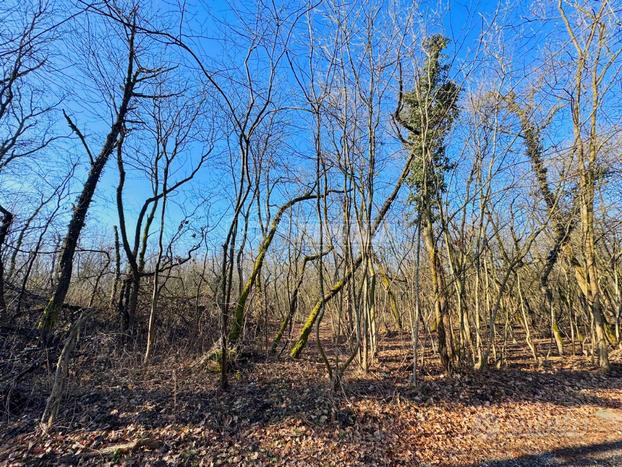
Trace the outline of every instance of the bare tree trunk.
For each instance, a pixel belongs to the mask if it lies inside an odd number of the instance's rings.
[[[360,255],[352,261],[352,265],[343,277],[334,283],[330,290],[324,296],[319,299],[311,310],[302,328],[295,344],[290,352],[290,356],[295,359],[299,357],[306,344],[313,327],[320,312],[325,303],[333,299],[351,279],[355,272],[362,263],[362,256]],[[398,179],[395,183],[393,190],[386,199],[375,219],[371,230],[372,236],[377,232],[391,206],[395,200],[410,171],[411,165],[415,156],[413,151],[406,162]]]
[[[453,360],[453,345],[451,335],[451,324],[447,306],[445,286],[439,255],[434,237],[432,218],[432,214],[428,206],[422,214],[422,238],[428,254],[429,268],[430,276],[432,283],[432,291],[434,307],[434,316],[438,342],[438,349],[442,365],[448,372],[452,372]]]
[[[330,250],[316,255],[309,256],[305,256],[303,262],[298,280],[294,288],[290,301],[288,313],[283,319],[272,343],[271,352],[275,353],[283,336],[285,331],[293,319],[298,307],[298,298],[300,290],[304,282],[305,276],[306,265],[308,262],[316,260],[329,253]]]
[[[286,211],[296,204],[303,201],[316,198],[318,196],[311,193],[308,193],[292,199],[280,207],[271,224],[270,228],[259,247],[259,251],[254,263],[252,271],[242,289],[236,304],[234,315],[234,320],[229,335],[229,342],[236,343],[240,336],[244,323],[244,314],[246,302],[251,291],[261,271],[265,257],[275,235],[282,218]]]
[[[0,321],[4,319],[7,312],[4,291],[4,268],[2,252],[2,248],[4,244],[14,217],[12,213],[0,205],[0,212],[2,215],[2,221],[0,225]]]
[[[54,292],[40,319],[39,326],[45,334],[51,330],[56,321],[69,289],[73,268],[73,261],[80,235],[84,226],[89,208],[103,170],[121,135],[126,118],[130,108],[129,104],[134,94],[134,89],[139,81],[140,72],[134,71],[135,57],[134,41],[136,33],[136,27],[134,23],[129,32],[129,52],[122,99],[119,106],[117,114],[103,145],[97,157],[93,158],[91,153],[81,132],[65,113],[65,116],[70,127],[80,138],[85,146],[92,161],[91,167],[83,186],[81,193],[75,205],[63,244],[61,256],[57,268],[57,280]]]
[[[540,193],[544,201],[553,225],[554,235],[554,240],[540,274],[540,287],[547,313],[550,317],[551,331],[556,343],[559,355],[563,355],[563,339],[559,327],[557,313],[554,303],[552,290],[549,283],[549,277],[556,264],[562,250],[568,245],[575,223],[571,213],[562,213],[558,204],[558,198],[549,187],[548,172],[542,155],[543,149],[541,141],[541,128],[531,121],[533,109],[530,105],[524,108],[517,103],[515,95],[511,94],[505,98],[510,110],[518,116],[521,126],[522,134],[525,139],[527,154],[538,183]]]
[[[154,273],[151,305],[148,324],[148,328],[146,349],[144,357],[144,365],[148,362],[150,358],[154,344],[156,328],[156,318],[158,311],[160,288],[160,275],[161,263],[164,250],[163,240],[165,227],[165,218],[167,203],[167,187],[170,161],[167,156],[163,179],[163,193],[166,193],[162,199],[159,234],[158,239],[158,253]]]
[[[40,421],[41,428],[46,432],[53,426],[59,411],[62,398],[64,394],[68,373],[71,356],[77,342],[80,330],[83,325],[90,316],[90,312],[84,310],[79,318],[72,324],[58,360],[54,376],[54,381],[50,395]]]
[[[119,284],[121,277],[121,258],[120,249],[119,234],[117,226],[115,224],[114,228],[114,239],[115,261],[115,268],[113,284],[111,291],[109,306],[109,310],[113,310],[118,296],[118,292]]]
[[[573,125],[574,141],[573,148],[578,157],[579,169],[579,202],[581,231],[582,261],[575,266],[575,275],[592,316],[595,342],[592,342],[598,365],[603,372],[609,371],[610,367],[606,329],[607,323],[602,309],[597,261],[594,225],[594,206],[600,148],[600,141],[598,115],[602,105],[602,96],[605,91],[604,79],[608,70],[622,52],[618,49],[612,51],[605,18],[609,13],[610,6],[607,0],[602,1],[598,7],[589,12],[577,7],[582,25],[573,27],[565,11],[563,2],[559,0],[557,6],[567,32],[577,55],[571,111]]]

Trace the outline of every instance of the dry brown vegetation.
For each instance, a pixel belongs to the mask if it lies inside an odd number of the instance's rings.
[[[5,0],[0,7],[0,463],[12,465],[87,464],[212,464],[493,465],[622,464],[622,87],[622,9],[617,1],[568,0],[477,4],[356,0],[281,1]]]
[[[302,360],[279,359],[263,352],[241,355],[232,374],[230,392],[220,391],[217,375],[197,363],[199,357],[181,353],[160,356],[151,365],[143,368],[141,351],[120,351],[118,344],[102,323],[94,323],[83,333],[72,364],[71,381],[55,431],[43,435],[36,429],[49,387],[49,370],[42,364],[17,380],[4,400],[5,416],[0,459],[11,464],[41,465],[58,464],[100,465],[105,462],[128,464],[164,463],[177,465],[238,464],[412,465],[417,463],[451,465],[545,465],[572,464],[618,465],[622,448],[622,367],[619,356],[613,356],[614,368],[608,376],[599,375],[582,356],[550,357],[537,368],[523,345],[509,344],[507,351],[508,367],[481,372],[465,371],[447,377],[431,349],[427,347],[419,386],[409,385],[410,351],[408,334],[393,333],[380,337],[378,362],[367,374],[353,368],[342,388],[332,392],[315,348]],[[13,361],[12,375],[28,368],[34,348],[32,338],[12,336],[3,350],[22,357],[22,362]],[[537,343],[552,352],[554,343],[548,339]]]

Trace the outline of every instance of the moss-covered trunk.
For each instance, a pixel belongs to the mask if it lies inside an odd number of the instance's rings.
[[[280,208],[272,222],[268,231],[261,244],[250,275],[246,281],[237,301],[234,313],[234,320],[230,331],[228,335],[229,341],[233,343],[237,342],[240,337],[244,324],[246,303],[261,271],[266,255],[285,212],[299,202],[315,198],[316,195],[308,193],[301,196],[291,199]]]

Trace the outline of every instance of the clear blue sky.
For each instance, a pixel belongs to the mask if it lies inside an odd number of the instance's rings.
[[[424,25],[426,33],[442,32],[452,40],[448,53],[452,61],[454,76],[459,82],[466,77],[465,89],[491,77],[490,59],[482,49],[480,39],[483,30],[492,44],[496,41],[507,47],[507,55],[517,76],[523,76],[533,68],[542,49],[546,47],[545,39],[554,35],[550,23],[538,17],[546,15],[530,2],[501,4],[494,1],[463,0],[430,1],[420,3],[418,26]],[[123,54],[118,51],[108,55],[106,44],[117,41],[101,23],[92,20],[87,28],[82,20],[78,20],[80,31],[71,39],[58,43],[58,49],[53,55],[57,70],[50,74],[50,88],[64,100],[61,105],[85,133],[94,151],[98,151],[110,121],[109,109],[102,105],[100,74],[93,72],[94,60],[84,60],[79,55],[85,51],[85,36],[89,36],[96,56],[104,63],[107,58],[123,62]],[[236,16],[228,2],[211,0],[201,1],[190,1],[184,19],[189,31],[202,36],[188,39],[205,63],[224,74],[241,76],[244,45],[244,37],[236,37],[229,28],[252,16]],[[175,230],[182,213],[187,197],[199,194],[210,200],[212,220],[227,218],[232,182],[227,170],[227,149],[222,131],[211,160],[188,187],[171,201],[168,224]],[[114,201],[114,192],[118,177],[114,155],[109,161],[99,186],[88,224],[89,231],[100,231],[103,236],[112,235],[112,226],[118,222]],[[148,182],[129,167],[124,200],[129,211],[136,213],[151,190]],[[182,60],[185,66],[178,73],[191,84],[199,75],[191,59],[179,49],[170,47],[159,51],[163,60],[169,54],[172,63]],[[57,145],[58,157],[83,161],[82,170],[86,169],[86,155],[74,137]],[[302,152],[313,152],[308,132],[301,131],[299,138],[293,131],[287,144]],[[163,0],[152,0],[155,21],[172,25],[171,17],[164,13],[174,6]],[[395,164],[387,163],[378,183],[379,190],[394,178],[399,164],[399,160]],[[284,81],[279,84],[286,93],[296,89],[296,83],[291,74],[283,73]],[[105,82],[119,83],[120,76],[103,66]],[[195,144],[188,151],[186,161],[196,160],[201,147]],[[252,12],[254,6],[249,2],[238,2],[242,11]],[[68,134],[65,122],[58,118],[58,131]],[[189,168],[181,166],[173,180],[188,173]],[[461,149],[459,144],[450,148],[455,158],[459,156]],[[504,27],[497,29],[490,27],[494,17]],[[147,62],[156,63],[158,57],[148,57]],[[261,73],[261,59],[254,64]],[[149,153],[148,143],[144,144],[141,148]],[[278,204],[280,196],[276,192],[274,203]],[[288,128],[293,129],[289,115]],[[234,99],[244,99],[243,93]],[[291,194],[296,188],[289,186]],[[374,6],[382,3],[370,2]]]

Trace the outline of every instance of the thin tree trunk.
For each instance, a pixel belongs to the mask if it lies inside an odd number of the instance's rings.
[[[7,314],[7,309],[5,300],[4,285],[4,268],[2,250],[14,217],[12,213],[0,205],[0,212],[2,215],[2,221],[0,225],[0,320],[4,320]]]
[[[306,345],[309,335],[324,304],[331,300],[351,279],[354,273],[362,263],[362,256],[359,256],[352,261],[352,265],[343,277],[333,284],[330,290],[322,297],[318,301],[311,310],[301,330],[297,340],[290,353],[291,358],[298,358]],[[388,196],[380,210],[372,226],[371,232],[372,236],[376,233],[392,204],[396,198],[410,171],[411,166],[415,156],[413,151],[407,161],[390,195]]]
[[[111,154],[118,143],[118,139],[123,130],[131,99],[139,77],[139,73],[134,71],[135,52],[134,45],[136,27],[132,27],[129,39],[129,54],[122,99],[114,122],[97,157],[93,161],[80,195],[75,205],[63,244],[62,251],[57,270],[57,283],[51,298],[40,319],[39,326],[46,335],[51,330],[57,320],[60,309],[63,305],[70,286],[73,269],[73,261],[80,235],[85,224],[88,211],[103,170]],[[67,115],[66,118],[71,128],[80,135],[82,135]]]
[[[251,273],[243,287],[236,304],[234,315],[234,320],[229,335],[229,342],[236,343],[240,336],[244,323],[244,314],[246,302],[262,268],[265,257],[277,231],[279,225],[285,212],[298,202],[315,198],[317,196],[309,193],[290,200],[281,207],[272,221],[270,228],[261,244]]]
[[[90,316],[91,312],[83,311],[79,318],[72,324],[57,363],[52,389],[40,421],[41,426],[44,431],[48,431],[53,425],[59,412],[60,406],[65,390],[71,356],[76,345],[80,330],[83,325]]]

